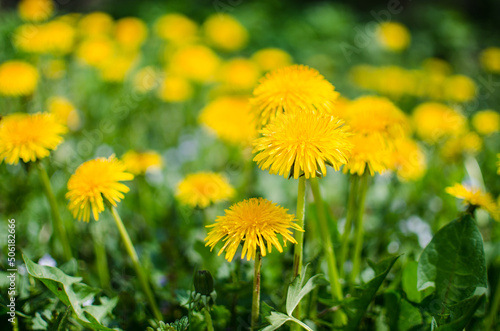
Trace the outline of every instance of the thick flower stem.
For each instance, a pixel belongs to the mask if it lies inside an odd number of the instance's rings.
[[[296,214],[297,220],[297,224],[300,228],[304,229],[305,205],[305,194],[306,180],[304,176],[300,176],[298,186],[297,207]],[[297,243],[294,247],[294,258],[293,273],[294,277],[299,276],[302,270],[303,258],[303,246],[304,232],[297,231],[295,235]]]
[[[257,251],[256,254],[254,268],[253,291],[252,303],[251,324],[251,331],[256,330],[259,323],[260,305],[260,296],[261,274],[261,270],[262,260],[260,251]]]
[[[366,173],[359,177],[359,185],[357,195],[357,200],[355,216],[354,223],[355,230],[355,234],[354,243],[355,243],[352,261],[353,261],[353,265],[352,270],[350,276],[350,284],[353,285],[359,275],[361,268],[361,256],[363,244],[363,218],[365,202],[366,194],[367,191],[369,174]]]
[[[495,325],[495,323],[499,318],[500,299],[500,277],[497,282],[496,289],[492,299],[490,299],[491,301],[490,310],[485,320],[485,324],[486,330],[493,330]]]
[[[331,239],[331,232],[329,227],[319,186],[317,178],[311,178],[310,183],[315,201],[320,229],[323,245],[323,250],[327,259],[328,269],[332,294],[332,298],[339,301],[343,299],[342,289],[339,280],[335,254],[333,249],[333,245]]]
[[[150,287],[148,280],[139,261],[136,251],[134,247],[126,229],[115,207],[111,207],[111,212],[125,245],[127,251],[133,263],[134,268],[139,278],[142,288],[145,293],[151,307],[153,311],[154,316],[158,321],[162,321],[162,316],[159,310]]]
[[[94,250],[96,257],[96,261],[101,287],[105,289],[110,289],[110,278],[109,273],[108,262],[104,243],[103,232],[104,234],[102,222],[97,222],[93,228],[92,234],[94,242]]]
[[[207,326],[207,331],[214,331],[212,319],[209,311],[207,307],[203,308],[204,316],[205,318],[205,322]]]
[[[348,251],[352,226],[353,221],[356,215],[356,199],[358,191],[359,176],[355,175],[350,176],[350,184],[348,196],[348,203],[347,208],[346,221],[341,239],[341,245],[339,263],[339,267],[340,277],[344,278],[345,273],[344,269],[344,265],[346,260]]]
[[[55,230],[61,243],[63,250],[65,259],[69,260],[73,257],[67,236],[65,227],[60,215],[57,200],[52,189],[49,177],[45,168],[42,163],[38,162],[37,166],[42,183],[51,209],[53,224]]]

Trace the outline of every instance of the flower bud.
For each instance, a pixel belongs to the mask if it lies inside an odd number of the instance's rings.
[[[194,282],[195,292],[207,296],[211,294],[214,289],[213,278],[210,272],[206,270],[198,270],[194,277]]]

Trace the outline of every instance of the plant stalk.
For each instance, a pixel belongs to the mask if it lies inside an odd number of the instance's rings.
[[[350,285],[354,284],[361,270],[361,256],[363,245],[363,218],[365,206],[365,201],[368,184],[369,175],[366,171],[363,175],[359,177],[359,185],[358,189],[356,210],[354,222],[355,232],[354,244],[355,243],[352,261],[353,263],[352,270],[350,276]]]
[[[205,320],[205,322],[207,326],[207,330],[210,331],[214,331],[212,319],[207,307],[203,308],[203,309]]]
[[[490,309],[489,313],[486,318],[485,321],[486,330],[494,330],[495,323],[499,317],[498,316],[500,305],[500,277],[497,282],[496,288],[491,302]]]
[[[93,227],[92,233],[94,244],[94,252],[96,257],[96,261],[100,283],[102,288],[106,289],[110,289],[110,278],[107,258],[103,235],[103,226],[102,222],[97,222]]]
[[[355,217],[356,209],[356,199],[358,191],[359,176],[352,175],[350,178],[350,184],[348,196],[348,201],[346,218],[346,222],[344,226],[344,230],[341,239],[341,244],[339,264],[339,268],[340,278],[344,278],[345,274],[344,266],[348,254],[349,242],[353,221]]]
[[[297,221],[297,225],[304,229],[305,205],[305,194],[306,180],[304,176],[300,176],[298,185],[297,208],[296,213]],[[304,233],[298,230],[295,235],[297,243],[294,247],[294,261],[293,272],[294,278],[298,276],[302,272],[303,256],[303,247]]]
[[[254,268],[253,291],[252,303],[251,324],[251,331],[256,330],[259,323],[260,305],[260,294],[261,276],[261,272],[262,258],[259,249],[256,253]]]
[[[147,278],[140,263],[135,249],[124,225],[115,207],[111,207],[111,212],[125,245],[127,252],[131,259],[133,263],[134,268],[139,278],[142,288],[146,295],[148,301],[153,311],[154,316],[158,321],[162,321],[162,315],[157,305],[152,292]]]

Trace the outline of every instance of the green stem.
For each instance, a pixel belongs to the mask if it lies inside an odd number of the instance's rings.
[[[96,257],[96,261],[101,287],[105,289],[110,289],[110,277],[109,273],[108,262],[105,248],[103,234],[103,222],[95,222],[96,224],[92,227],[93,231],[92,232],[94,244],[94,250]]]
[[[140,263],[135,249],[130,238],[126,229],[115,207],[111,207],[111,212],[125,245],[127,252],[131,259],[133,263],[134,268],[139,278],[142,288],[145,293],[151,307],[153,311],[154,316],[158,321],[162,321],[162,316],[158,308],[152,292],[149,285],[147,278]]]
[[[341,239],[341,244],[339,266],[340,277],[344,279],[344,266],[346,259],[348,251],[349,244],[349,240],[351,232],[353,220],[355,218],[356,208],[356,199],[358,191],[359,176],[355,175],[350,175],[350,186],[349,190],[347,212],[346,217],[346,221]]]
[[[300,176],[298,185],[297,208],[296,213],[297,221],[297,225],[304,229],[305,205],[305,191],[306,181],[304,176]],[[300,274],[302,270],[303,252],[303,245],[304,233],[300,231],[296,231],[295,237],[298,243],[294,247],[294,261],[293,272],[294,278]]]
[[[357,198],[356,215],[354,220],[355,232],[355,243],[352,261],[353,261],[353,265],[352,270],[350,276],[350,283],[351,285],[355,283],[356,279],[359,275],[361,268],[361,256],[363,245],[363,218],[365,202],[366,194],[367,191],[369,174],[365,172],[363,175],[359,177],[359,184]]]
[[[41,162],[38,162],[38,167],[40,177],[51,209],[53,224],[54,229],[57,234],[62,246],[65,259],[68,260],[72,259],[72,254],[68,239],[66,234],[66,230],[63,222],[59,213],[59,210],[56,198],[52,189],[49,177],[45,168]]]
[[[205,322],[207,326],[207,330],[210,331],[214,331],[212,319],[209,310],[208,312],[208,308],[204,307],[203,310],[205,318]]]
[[[324,205],[317,178],[311,178],[310,183],[315,201],[322,239],[324,252],[326,256],[328,267],[328,271],[333,299],[339,301],[343,299],[342,289],[339,281],[336,260],[331,239],[331,233],[324,207]]]
[[[494,295],[491,302],[490,309],[488,316],[486,318],[485,322],[486,330],[495,330],[494,326],[498,316],[500,305],[500,278],[498,278],[498,279]]]
[[[252,303],[251,324],[251,331],[256,330],[259,323],[260,305],[260,294],[261,274],[261,270],[262,260],[260,251],[257,251],[256,254],[254,268],[253,291]]]

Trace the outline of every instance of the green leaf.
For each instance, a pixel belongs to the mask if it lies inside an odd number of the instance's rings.
[[[278,312],[272,312],[271,315],[266,318],[271,324],[260,331],[271,331],[275,330],[279,328],[284,324],[289,321],[295,322],[296,323],[306,330],[310,331],[314,331],[302,322],[294,317]]]
[[[345,330],[358,330],[362,319],[370,303],[389,272],[399,256],[387,259],[372,267],[376,272],[375,277],[366,284],[360,287],[356,288],[351,298],[345,300],[343,307],[348,317],[348,323],[345,328]]]
[[[400,312],[398,322],[398,330],[409,330],[416,326],[422,325],[424,322],[421,314],[419,309],[406,300],[402,298],[400,305]]]
[[[470,215],[466,215],[453,221],[437,232],[432,240],[424,250],[418,263],[418,276],[417,285],[419,290],[423,290],[431,286],[435,287],[436,298],[445,306],[449,303],[457,303],[472,296],[477,287],[487,287],[485,258],[482,237],[474,221]]]
[[[290,317],[297,306],[303,297],[311,291],[317,286],[326,284],[326,281],[321,274],[313,275],[306,283],[306,274],[308,266],[307,264],[303,269],[302,273],[293,280],[288,289],[286,301],[286,312]]]
[[[485,300],[485,295],[475,296],[467,299],[448,308],[452,311],[451,322],[440,326],[436,329],[439,331],[460,331],[464,329],[469,323],[473,317],[476,311]]]
[[[431,294],[433,290],[429,289],[424,291],[419,291],[417,287],[417,282],[418,262],[414,261],[409,261],[403,270],[402,275],[402,286],[403,290],[406,294],[408,300],[412,302],[419,303],[427,296]]]
[[[114,330],[102,325],[101,321],[105,316],[109,314],[116,305],[118,299],[116,298],[110,300],[106,298],[101,298],[102,305],[93,305],[83,306],[85,302],[95,297],[99,290],[88,286],[80,282],[82,278],[69,276],[59,269],[54,267],[38,265],[27,257],[23,255],[27,271],[33,277],[44,283],[47,288],[57,296],[66,306],[70,307],[75,314],[79,323],[91,329],[98,330]]]

